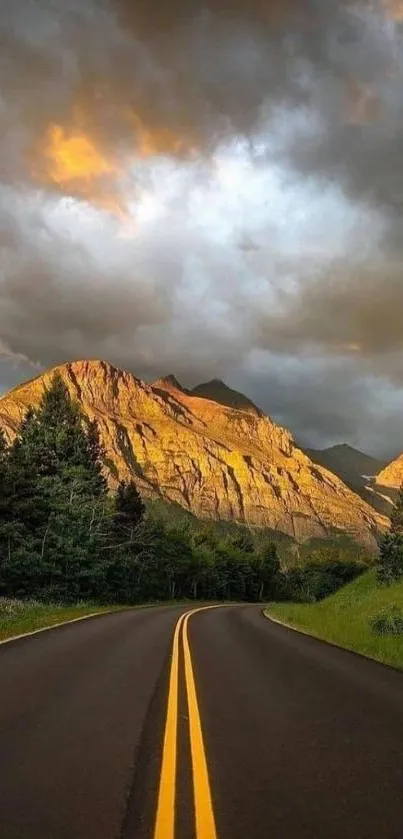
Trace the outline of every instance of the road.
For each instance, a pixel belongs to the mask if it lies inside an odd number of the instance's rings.
[[[401,839],[403,832],[403,674],[266,621],[258,606],[232,605],[197,612],[185,618],[185,607],[162,607],[134,610],[91,619],[0,646],[0,839],[271,839]]]

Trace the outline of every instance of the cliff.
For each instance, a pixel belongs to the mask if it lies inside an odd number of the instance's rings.
[[[183,390],[173,375],[149,385],[129,373],[101,361],[79,361],[58,367],[73,397],[78,400],[87,417],[97,420],[106,454],[106,466],[111,482],[134,476],[141,491],[148,497],[158,497],[178,503],[199,517],[207,519],[229,519],[255,526],[277,529],[301,542],[313,536],[327,538],[336,530],[345,531],[361,542],[374,546],[376,533],[388,526],[388,520],[376,512],[332,473],[311,461],[296,445],[290,432],[279,426],[258,410],[235,408],[207,398],[204,387],[202,396]],[[14,435],[29,404],[36,404],[55,371],[51,371],[18,387],[0,399],[0,424],[10,439]]]

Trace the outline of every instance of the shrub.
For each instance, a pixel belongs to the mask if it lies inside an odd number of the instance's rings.
[[[380,553],[378,561],[378,579],[380,583],[389,585],[397,581],[403,577],[403,534],[391,532],[386,534],[383,538],[380,548]]]
[[[403,635],[403,609],[397,606],[392,606],[379,613],[370,620],[371,629],[378,635]]]

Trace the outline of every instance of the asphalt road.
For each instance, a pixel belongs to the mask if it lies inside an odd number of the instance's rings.
[[[187,610],[178,606],[143,609],[99,617],[0,646],[0,839],[271,839],[403,839],[403,674],[270,623],[256,606],[233,606],[204,610],[178,621]]]

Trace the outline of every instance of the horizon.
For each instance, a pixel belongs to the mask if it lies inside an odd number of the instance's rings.
[[[171,372],[147,378],[139,375],[133,370],[129,368],[121,368],[106,359],[96,358],[79,358],[61,362],[38,372],[29,378],[18,381],[9,389],[0,389],[0,400],[8,395],[14,389],[24,385],[49,372],[55,367],[59,367],[72,363],[88,362],[99,363],[105,363],[116,369],[129,373],[140,380],[151,386],[158,380],[175,379],[181,389],[190,393],[196,388],[206,384],[219,383],[232,390],[249,400],[268,417],[278,425],[283,426],[277,419],[270,410],[266,410],[259,402],[252,399],[249,394],[232,387],[229,383],[222,379],[215,378],[192,382],[185,384],[177,378],[176,374]],[[387,455],[380,454],[371,452],[343,440],[337,440],[329,445],[321,447],[316,446],[297,438],[292,427],[284,426],[287,430],[291,432],[297,446],[303,450],[322,451],[333,448],[346,447],[360,453],[388,463],[400,455],[401,451],[393,451]]]

